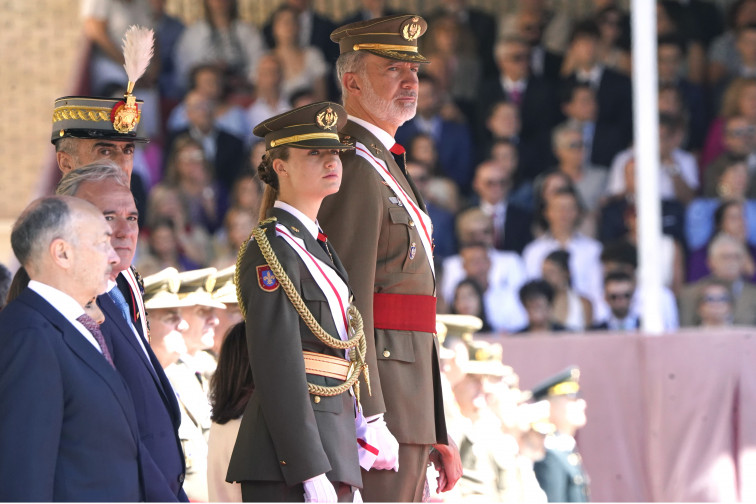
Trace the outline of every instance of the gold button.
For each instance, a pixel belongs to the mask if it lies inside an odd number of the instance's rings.
[[[384,350],[383,353],[383,357],[388,358],[390,355],[390,351],[386,350]]]
[[[284,466],[286,465],[286,461],[282,460],[281,459],[280,464]]]
[[[413,220],[410,220],[409,223],[409,227],[411,227],[411,228],[415,226],[415,224]]]
[[[319,396],[314,396],[313,400],[316,404],[320,402],[321,401],[321,397]]]

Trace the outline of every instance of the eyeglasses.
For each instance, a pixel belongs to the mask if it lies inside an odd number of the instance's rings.
[[[507,180],[505,179],[490,179],[484,181],[484,185],[487,187],[492,187],[503,186],[507,184]]]
[[[735,128],[727,131],[727,136],[738,137],[743,137],[750,136],[754,134],[754,127],[750,126],[749,127]]]
[[[528,57],[528,53],[516,53],[508,56],[507,59],[514,62],[522,62],[527,61]]]
[[[612,301],[627,300],[631,298],[632,296],[632,292],[622,292],[620,293],[611,293],[607,294],[607,298]]]
[[[573,141],[575,142],[571,142],[566,145],[567,148],[572,150],[576,150],[584,148],[585,144],[583,141]]]

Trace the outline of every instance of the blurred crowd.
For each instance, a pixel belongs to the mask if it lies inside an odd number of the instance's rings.
[[[637,279],[636,224],[629,13],[616,0],[596,0],[583,18],[546,0],[524,0],[500,19],[461,0],[442,0],[424,16],[429,22],[428,35],[419,42],[432,63],[420,67],[417,116],[400,127],[395,139],[407,148],[409,173],[425,198],[434,224],[435,262],[440,283],[438,311],[476,315],[484,321],[483,331],[512,334],[595,329],[634,330],[640,325]],[[336,25],[393,13],[383,0],[362,0],[362,7],[344,20],[330,20],[307,0],[284,0],[261,27],[241,20],[235,0],[204,0],[204,17],[188,25],[165,12],[165,0],[81,0],[84,32],[92,43],[87,90],[93,95],[120,96],[125,91],[120,42],[126,28],[134,23],[156,29],[156,56],[134,92],[144,101],[139,132],[152,139],[136,152],[132,185],[140,212],[141,238],[135,266],[145,275],[173,266],[180,271],[234,265],[237,251],[256,221],[262,188],[256,172],[264,147],[250,132],[260,120],[318,99],[340,100],[333,66],[339,47],[328,39]],[[739,0],[729,3],[663,0],[657,2],[660,169],[663,238],[659,255],[664,284],[663,315],[665,328],[756,323],[756,265],[756,201],[756,0]]]

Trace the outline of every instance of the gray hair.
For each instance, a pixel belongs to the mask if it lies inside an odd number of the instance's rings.
[[[343,78],[346,73],[354,73],[363,74],[365,71],[364,58],[367,53],[363,51],[352,51],[354,52],[345,53],[340,55],[336,62],[337,79],[338,79],[342,94],[342,103],[344,103],[347,93],[343,83]]]
[[[552,132],[552,147],[555,153],[560,146],[561,148],[561,141],[563,137],[569,133],[575,133],[579,134],[582,140],[583,134],[582,126],[573,121],[565,121],[554,128]]]
[[[708,257],[712,257],[719,254],[721,249],[729,245],[735,248],[745,257],[746,250],[742,242],[728,234],[720,232],[709,243],[707,250]]]
[[[66,174],[58,184],[55,191],[56,195],[75,196],[83,182],[101,182],[107,180],[112,180],[129,190],[129,183],[126,175],[121,168],[111,161],[105,160],[100,160],[78,168]]]
[[[71,230],[72,212],[64,197],[52,196],[39,199],[30,204],[16,220],[11,233],[11,243],[14,253],[21,264],[26,267],[54,240],[59,238],[70,239],[73,234]]]

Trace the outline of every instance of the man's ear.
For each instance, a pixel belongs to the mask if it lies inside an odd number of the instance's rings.
[[[62,269],[67,269],[70,267],[73,256],[71,247],[66,241],[61,238],[56,238],[51,243],[49,247],[49,253],[54,263]]]
[[[342,84],[344,89],[350,94],[355,95],[361,93],[361,85],[359,77],[357,73],[352,72],[348,72],[343,75],[342,80]]]
[[[57,151],[56,156],[57,164],[64,175],[68,173],[74,169],[74,161],[72,156],[68,153],[61,151]]]

